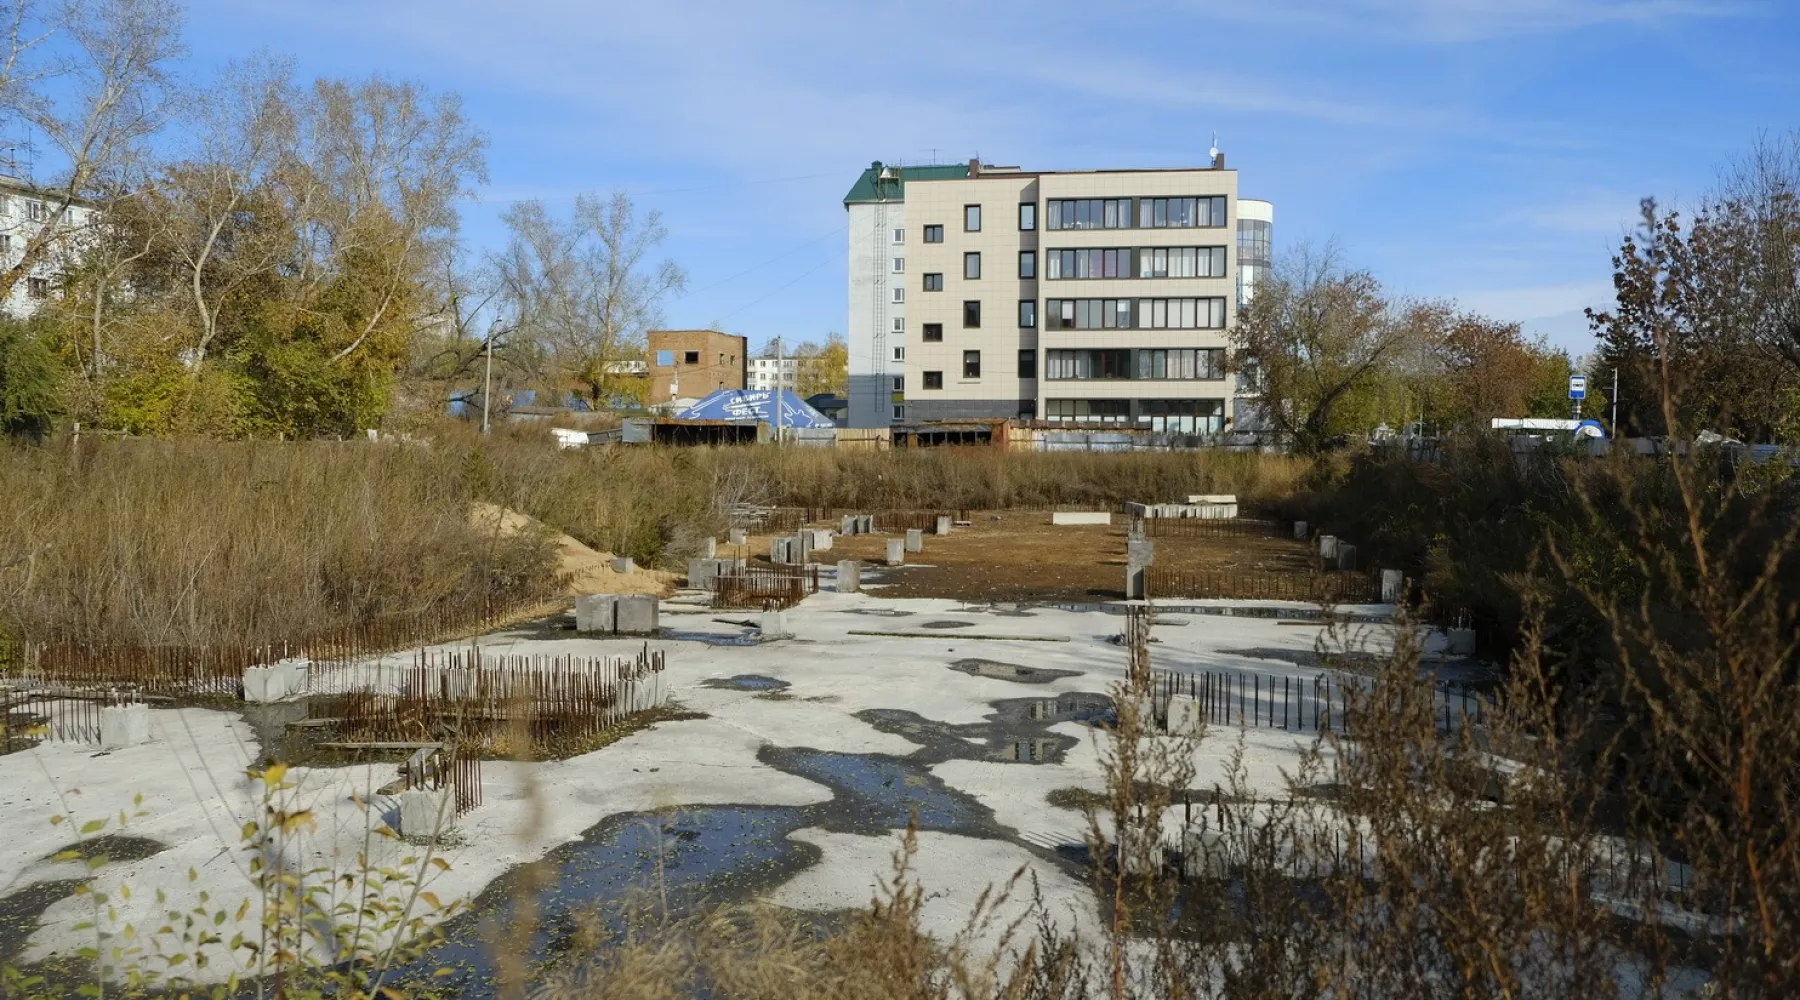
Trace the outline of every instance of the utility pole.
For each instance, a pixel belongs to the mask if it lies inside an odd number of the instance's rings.
[[[775,340],[777,353],[776,384],[773,403],[776,417],[777,445],[783,443],[783,427],[784,423],[783,406],[784,359],[783,360],[784,347],[779,336]]]
[[[1613,375],[1613,383],[1611,397],[1611,409],[1612,413],[1611,426],[1611,433],[1615,438],[1619,435],[1618,426],[1618,400],[1619,370],[1615,364]]]

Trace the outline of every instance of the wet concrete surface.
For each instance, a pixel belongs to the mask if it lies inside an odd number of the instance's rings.
[[[617,933],[634,905],[681,917],[704,903],[734,903],[762,895],[820,859],[818,848],[788,837],[804,827],[875,837],[917,821],[918,829],[1014,842],[1080,877],[1086,861],[1079,850],[1031,844],[997,822],[990,808],[932,775],[929,768],[952,758],[1056,764],[1078,740],[1047,729],[1064,720],[1106,724],[1113,718],[1112,701],[1102,694],[1067,694],[1052,698],[1009,699],[993,703],[994,712],[982,723],[954,726],[897,710],[870,710],[857,715],[881,731],[899,734],[920,747],[912,755],[852,754],[766,745],[757,753],[760,762],[829,787],[832,799],[804,807],[729,805],[683,808],[610,817],[575,842],[553,850],[538,867],[544,888],[530,893],[537,915],[526,956],[534,968],[579,957],[569,953],[581,913],[591,913]],[[496,880],[445,928],[450,939],[412,967],[411,974],[425,978],[441,967],[455,970],[439,983],[461,997],[496,996],[492,950],[518,922],[520,892],[529,891],[530,870],[521,867]],[[768,678],[742,674],[710,685],[757,692]]]

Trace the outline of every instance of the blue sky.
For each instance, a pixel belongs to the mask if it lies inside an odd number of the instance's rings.
[[[303,76],[387,74],[462,93],[470,116],[491,140],[490,182],[465,209],[465,235],[477,254],[502,240],[498,216],[512,199],[542,198],[555,210],[581,192],[622,189],[665,216],[669,254],[689,272],[689,292],[664,307],[670,326],[721,325],[760,344],[771,336],[816,340],[846,324],[844,192],[867,163],[981,159],[1041,170],[1201,164],[1215,131],[1245,195],[1275,201],[1277,246],[1335,239],[1348,262],[1373,272],[1398,294],[1452,298],[1582,352],[1590,343],[1580,309],[1610,297],[1610,255],[1645,194],[1678,204],[1701,195],[1760,132],[1800,128],[1800,4],[1794,0],[1193,0],[1088,2],[576,2],[572,0],[194,0],[187,32],[196,75],[258,48],[294,55]]]

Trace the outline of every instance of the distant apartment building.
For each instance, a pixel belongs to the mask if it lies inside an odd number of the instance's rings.
[[[781,359],[771,358],[751,358],[747,386],[750,390],[773,390],[779,387],[795,390],[798,371],[798,360],[790,357]]]
[[[34,315],[48,298],[58,293],[61,277],[69,268],[98,212],[91,204],[79,201],[71,204],[58,225],[61,234],[39,260],[0,303],[0,314],[21,319]],[[0,268],[12,268],[22,257],[28,243],[50,223],[61,201],[13,177],[0,175]]]
[[[872,163],[844,199],[849,215],[849,427],[881,427],[904,421],[1016,418],[1060,423],[1134,426],[1167,433],[1214,434],[1233,429],[1238,400],[1255,389],[1228,375],[1229,329],[1268,269],[1273,206],[1239,198],[1237,176],[1217,155],[1206,168],[1038,172],[971,162],[949,166],[893,167]]]
[[[648,333],[650,388],[648,402],[652,407],[665,406],[675,400],[700,399],[720,389],[744,389],[746,385],[747,338],[709,330],[655,330]]]

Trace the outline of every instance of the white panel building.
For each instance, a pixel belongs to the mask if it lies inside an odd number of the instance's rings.
[[[70,205],[57,226],[61,236],[0,303],[0,311],[12,318],[23,319],[34,315],[48,298],[57,293],[61,276],[78,253],[86,232],[99,212],[86,202],[77,202]],[[60,199],[54,199],[16,178],[0,176],[0,268],[12,268],[21,259],[29,242],[51,222]]]

